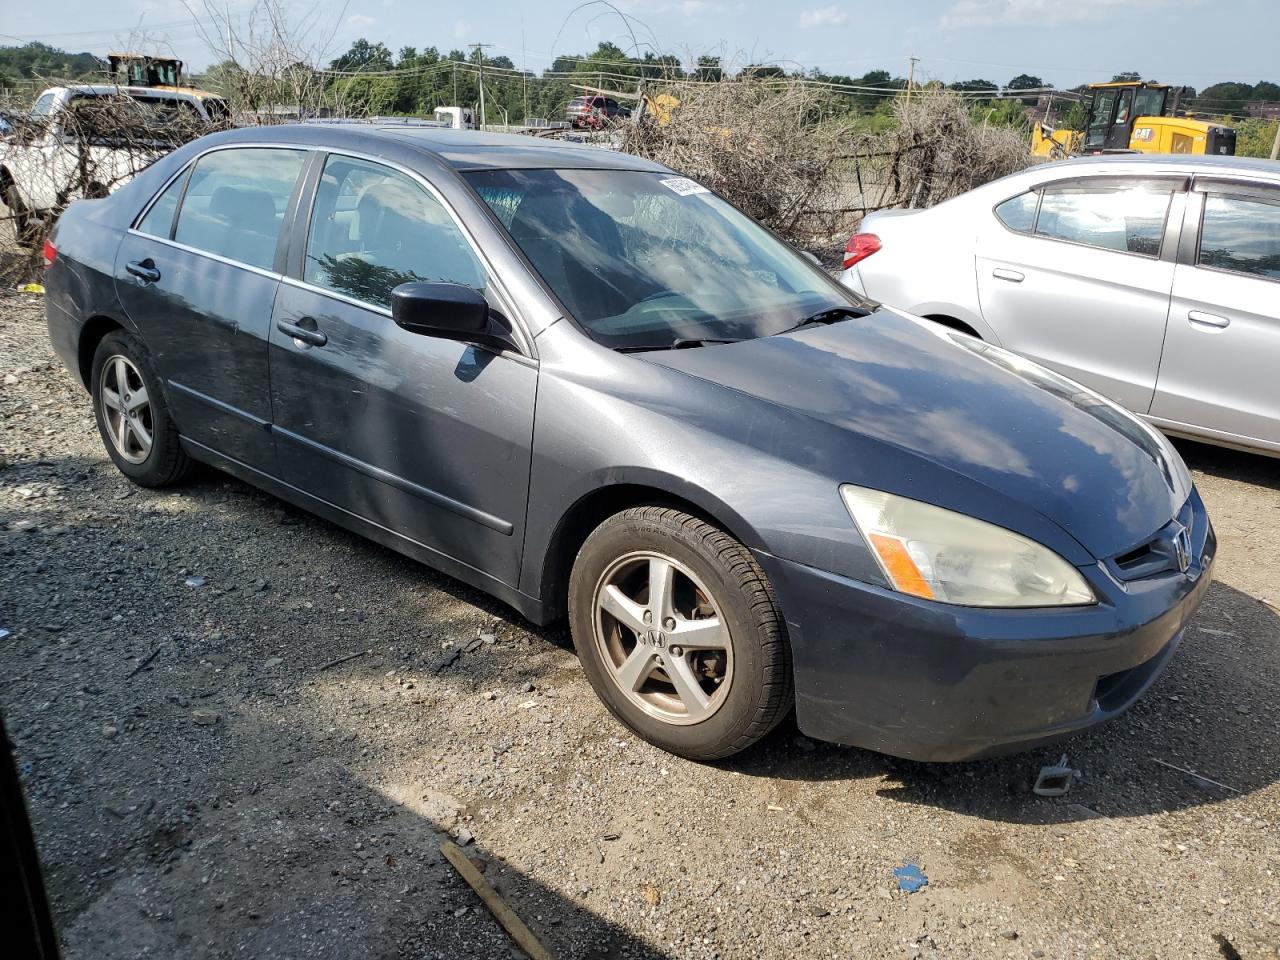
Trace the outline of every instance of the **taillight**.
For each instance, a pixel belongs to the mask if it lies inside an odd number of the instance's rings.
[[[859,233],[851,236],[846,246],[843,262],[844,269],[848,269],[867,257],[880,250],[882,246],[880,239],[877,235],[868,233]]]
[[[52,266],[56,259],[57,251],[55,245],[47,238],[44,242],[42,251],[44,266],[46,269]]]

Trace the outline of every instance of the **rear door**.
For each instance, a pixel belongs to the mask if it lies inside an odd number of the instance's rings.
[[[308,220],[295,230],[299,251],[276,301],[270,351],[274,427],[282,479],[310,494],[422,546],[484,572],[509,585],[517,583],[526,509],[538,369],[529,356],[408,332],[391,320],[390,291],[403,282],[422,280],[460,283],[482,291],[494,309],[510,317],[506,300],[465,232],[436,192],[408,173],[367,159],[330,154],[318,179]]]
[[[1220,438],[1280,445],[1280,388],[1276,387],[1280,364],[1280,187],[1198,181],[1189,201],[1179,262],[1175,270],[1170,321],[1151,415],[1161,419],[1211,432]]]
[[[167,185],[122,241],[116,260],[116,288],[122,305],[139,330],[166,385],[167,398],[183,437],[216,452],[269,473],[273,469],[267,339],[283,261],[282,229],[307,155],[302,149],[239,147],[209,151]]]
[[[1180,221],[1169,221],[1170,208],[1182,209],[1184,181],[1090,178],[1049,184],[1000,203],[979,237],[976,264],[978,290],[983,316],[1006,347],[1056,369],[1137,412],[1146,413],[1152,402],[1168,310]]]

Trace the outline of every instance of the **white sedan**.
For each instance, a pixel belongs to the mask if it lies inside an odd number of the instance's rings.
[[[847,245],[842,282],[874,299],[950,326],[1033,358],[1119,402],[1169,433],[1280,455],[1280,395],[1274,380],[1280,365],[1280,163],[1242,158],[1123,155],[1087,158],[1036,166],[926,210],[881,212],[867,216]]]

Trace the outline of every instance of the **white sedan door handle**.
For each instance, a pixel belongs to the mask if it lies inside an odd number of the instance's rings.
[[[1229,318],[1196,310],[1193,310],[1188,312],[1188,320],[1193,324],[1217,328],[1225,328],[1231,323]]]
[[[1003,268],[995,268],[992,273],[993,277],[1012,282],[1019,283],[1024,280],[1024,274],[1020,272]]]

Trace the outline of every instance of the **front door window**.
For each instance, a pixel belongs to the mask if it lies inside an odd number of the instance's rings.
[[[335,154],[328,159],[316,195],[306,252],[304,279],[311,284],[378,307],[389,307],[391,291],[400,284],[414,281],[453,282],[484,292],[487,283],[485,272],[458,225],[439,200],[408,175],[382,165]]]

